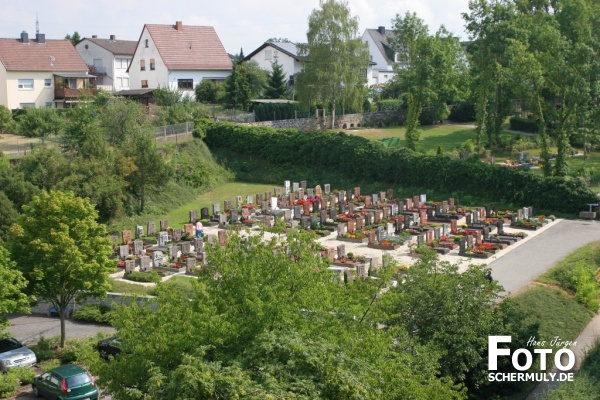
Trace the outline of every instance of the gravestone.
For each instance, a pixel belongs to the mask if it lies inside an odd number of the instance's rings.
[[[492,227],[486,226],[482,229],[483,238],[488,238]]]
[[[338,214],[337,210],[333,207],[329,209],[329,214],[331,219],[334,220],[337,218]]]
[[[330,262],[333,262],[335,259],[336,253],[336,249],[332,248],[328,248],[327,251],[327,256]]]
[[[387,229],[387,236],[393,236],[395,233],[395,229],[393,224],[388,222],[386,225]]]
[[[237,210],[233,209],[231,211],[230,217],[230,221],[231,223],[235,223],[239,221],[239,214]]]
[[[365,222],[366,226],[369,226],[373,224],[374,222],[374,216],[373,212],[370,212],[365,215]]]
[[[133,254],[136,255],[141,255],[143,251],[144,247],[143,246],[143,241],[139,240],[135,240],[133,243]]]
[[[399,211],[398,210],[398,205],[396,204],[391,204],[390,207],[389,206],[391,216],[395,216],[397,215]]]
[[[441,211],[443,214],[447,214],[449,211],[449,206],[448,201],[443,201],[442,204]]]
[[[245,221],[249,220],[250,218],[250,211],[247,207],[243,207],[241,211],[242,220]]]
[[[370,208],[372,205],[372,200],[371,196],[368,195],[364,197],[364,204],[365,208]]]
[[[230,200],[225,200],[224,203],[224,212],[231,211],[232,208],[232,204]]]
[[[510,215],[511,223],[511,225],[513,225],[517,224],[518,220],[518,214],[514,214],[514,213]]]
[[[217,236],[213,234],[210,234],[206,236],[207,240],[207,243],[214,246],[217,242]]]
[[[262,201],[261,204],[261,211],[263,214],[268,212],[269,210],[269,205],[267,201]]]
[[[420,200],[419,200],[421,204],[423,204],[427,203],[427,198],[426,194],[421,194],[420,196]]]
[[[156,226],[154,221],[149,221],[147,224],[147,234],[148,236],[152,236],[156,235]]]
[[[457,221],[458,220],[452,219],[450,222],[450,231],[452,235],[456,235],[458,234]]]
[[[519,221],[523,220],[524,216],[523,214],[523,210],[522,209],[518,209],[517,212],[518,221]]]
[[[140,271],[145,272],[149,272],[152,268],[151,264],[151,260],[149,256],[143,256],[139,258],[139,261]]]
[[[359,198],[361,195],[360,187],[355,187],[354,190],[354,194],[355,198]]]
[[[523,207],[522,211],[523,217],[523,219],[528,220],[530,217],[529,212],[529,208],[527,207]]]
[[[169,249],[169,258],[170,262],[176,262],[178,257],[179,249],[179,247],[177,246],[170,246]]]
[[[220,214],[219,217],[219,226],[222,227],[226,226],[228,223],[228,216],[225,214]]]
[[[372,194],[372,203],[374,204],[378,204],[379,202],[379,195],[377,194]]]
[[[181,245],[181,251],[182,255],[189,255],[191,252],[191,243],[189,242],[182,242]]]
[[[436,217],[439,217],[442,213],[442,205],[440,204],[436,204],[434,207],[434,212]]]
[[[467,240],[467,245],[469,249],[473,248],[473,242],[474,240],[473,235],[468,235],[466,236]]]
[[[274,223],[274,217],[269,215],[263,215],[263,225],[266,227],[272,227]]]
[[[238,195],[237,197],[236,195],[236,209],[240,209],[241,208],[243,204],[243,200],[242,196]]]
[[[289,222],[293,218],[292,211],[291,209],[285,209],[284,212],[284,220],[285,222]]]
[[[190,224],[192,223],[188,224],[184,224],[184,234],[189,237],[191,238],[195,236],[195,229],[194,224]]]
[[[319,212],[320,210],[320,201],[310,203],[312,204],[312,211],[315,212]]]
[[[197,254],[198,253],[204,250],[204,240],[201,238],[194,238],[194,250]]]
[[[529,207],[528,208],[528,214],[530,218],[534,218],[533,209],[533,207],[531,206]]]
[[[413,223],[414,218],[412,213],[410,213],[404,215],[404,229],[410,229]]]
[[[479,216],[480,216],[478,211],[476,209],[475,211],[471,213],[472,218],[472,222],[475,224],[478,224],[479,222]]]
[[[459,254],[464,254],[466,251],[466,240],[464,237],[460,240],[459,245]]]
[[[378,227],[376,231],[377,239],[378,242],[381,242],[386,239],[385,238],[386,232],[383,227]]]
[[[497,234],[499,235],[503,235],[504,233],[503,229],[504,225],[504,222],[502,221],[497,221],[496,224],[497,230]]]
[[[406,205],[405,207],[405,211],[412,211],[414,207],[413,206],[413,200],[409,198],[406,198],[405,201]]]
[[[345,245],[343,244],[341,244],[337,246],[337,255],[338,259],[341,259],[346,257]]]
[[[351,220],[347,221],[347,229],[348,233],[354,233],[355,231],[355,222],[354,220]]]
[[[121,233],[122,239],[122,243],[125,244],[130,244],[132,240],[131,233],[131,231],[129,230],[123,230]]]
[[[330,188],[330,184],[324,184],[324,189],[325,195],[329,195],[331,192]]]
[[[381,210],[375,210],[373,213],[374,219],[374,223],[377,224],[381,223],[382,219],[383,213]]]
[[[307,194],[308,198],[312,198],[316,197],[314,195],[314,189],[310,188],[307,189]]]
[[[208,207],[205,207],[201,208],[201,220],[209,220],[210,218],[209,213],[209,209]]]
[[[328,207],[328,202],[327,198],[321,198],[320,201],[320,208],[324,210],[326,210]]]
[[[320,198],[324,197],[323,196],[323,194],[322,189],[320,185],[317,185],[315,188],[315,197]],[[325,206],[324,208],[326,208]]]
[[[298,182],[293,182],[292,192],[293,190],[293,192],[297,192],[299,190],[300,186]]]
[[[347,233],[347,227],[346,223],[342,222],[339,222],[337,226],[337,235],[340,236],[345,235],[343,234]]]
[[[287,181],[284,181],[284,191],[286,196],[289,195],[291,187],[291,182],[289,180],[285,180]]]
[[[441,228],[439,227],[434,227],[433,231],[434,233],[434,239],[438,239],[439,241],[441,234]]]
[[[164,231],[160,231],[159,233],[158,240],[158,245],[161,246],[166,246],[166,245],[168,241],[168,232]]]
[[[135,231],[135,238],[138,239],[144,236],[144,230],[143,226],[139,225],[137,225]]]
[[[493,209],[492,205],[488,204],[485,208],[486,208],[486,216],[492,216],[493,214]]]
[[[476,230],[474,235],[475,237],[475,242],[478,246],[479,245],[482,243],[482,232],[480,230]]]
[[[449,236],[450,232],[450,225],[446,223],[445,223],[443,224],[442,225],[442,236]]]
[[[309,230],[310,228],[311,220],[310,216],[302,216],[300,221],[301,223],[301,227],[304,229]]]
[[[189,222],[193,224],[196,223],[197,219],[197,210],[190,210],[189,213]]]
[[[425,233],[419,233],[417,236],[417,242],[418,246],[421,246],[425,244]]]
[[[219,203],[215,203],[212,205],[213,211],[213,216],[219,215],[221,212],[220,208],[220,204]]]
[[[486,208],[484,207],[479,207],[479,220],[483,222],[486,218],[487,217]]]
[[[218,241],[220,246],[224,246],[226,243],[226,231],[224,230],[219,230],[218,233]]]
[[[305,202],[303,205],[303,215],[306,216],[310,216],[311,208],[311,203],[309,202]]]
[[[433,219],[434,215],[434,209],[430,207],[429,206],[426,210],[427,218],[427,220]]]
[[[367,276],[367,270],[365,264],[359,263],[356,268],[357,274],[357,275],[362,277]]]
[[[379,266],[379,259],[376,257],[372,257],[370,263],[370,268],[373,269],[377,269]]]
[[[413,208],[417,209],[418,208],[419,208],[421,204],[420,200],[420,196],[416,195],[414,195],[412,201],[413,199]]]
[[[190,257],[186,259],[186,274],[191,275],[193,275],[195,272],[196,260],[194,257]]]
[[[304,180],[300,182],[300,186],[304,192],[305,191],[307,190],[307,181]]]
[[[345,214],[346,212],[346,204],[343,203],[339,203],[339,209],[341,214]]]
[[[290,205],[290,206],[294,205],[296,200],[296,196],[295,193],[289,193],[288,197]]]
[[[382,210],[382,216],[383,220],[387,220],[389,218],[390,214],[390,208],[388,207],[384,207]]]
[[[263,194],[261,193],[257,193],[256,196],[256,204],[261,204],[263,201]]]
[[[371,230],[372,231],[368,231],[367,235],[368,239],[368,244],[372,245],[376,244],[377,233],[375,231]]]
[[[434,232],[430,229],[425,232],[426,239],[426,243],[429,244],[433,242],[434,236]]]
[[[356,228],[357,230],[361,230],[364,228],[365,218],[362,216],[356,218]]]
[[[324,209],[320,211],[320,223],[322,224],[326,223],[328,216],[327,210]]]
[[[427,223],[427,210],[425,209],[421,209],[419,215],[419,223],[422,225]]]
[[[166,262],[164,254],[162,251],[154,251],[152,254],[152,260],[153,268],[155,268],[162,267]]]
[[[252,195],[247,195],[247,205],[253,205],[254,203],[254,196]]]
[[[450,211],[454,211],[455,209],[455,199],[453,198],[449,198],[448,200],[449,204],[449,207]]]
[[[346,199],[346,192],[344,191],[339,191],[338,194],[338,202],[341,203],[345,201]]]
[[[129,245],[123,245],[119,246],[119,257],[122,259],[124,259],[130,254],[129,249]]]
[[[281,197],[282,194],[281,189],[280,187],[275,187],[274,189],[275,197]]]
[[[397,213],[400,214],[404,213],[406,210],[405,206],[405,202],[403,201],[399,201],[397,204],[398,209]]]
[[[128,274],[134,272],[135,268],[135,260],[125,260],[125,273]]]
[[[300,219],[302,215],[302,208],[300,206],[296,205],[295,207],[294,205],[294,219]]]
[[[167,231],[169,227],[169,223],[168,220],[160,220],[160,230],[163,231]]]
[[[175,242],[177,242],[181,240],[182,236],[182,229],[180,228],[174,228],[173,231],[172,236],[172,240]]]
[[[379,194],[379,198],[381,202],[385,202],[386,200],[386,192],[380,192]]]
[[[393,189],[387,189],[386,194],[386,198],[391,201],[393,200]]]
[[[472,224],[472,213],[467,213],[465,217],[466,218],[466,222],[467,226],[471,226]]]

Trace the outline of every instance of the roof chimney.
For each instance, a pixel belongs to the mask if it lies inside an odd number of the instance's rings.
[[[115,41],[116,39],[116,35],[110,35],[110,39],[111,41]]]
[[[95,39],[97,38],[97,35],[92,35],[92,38]]]
[[[36,41],[38,44],[42,44],[45,43],[45,34],[37,33],[36,34]]]
[[[382,35],[385,35],[385,26],[379,26],[378,28],[378,32]]]
[[[183,27],[182,25],[182,21],[176,21],[176,30],[178,31],[182,31]]]
[[[29,41],[28,37],[28,33],[26,31],[22,31],[21,36],[21,42],[24,43],[28,43]]]

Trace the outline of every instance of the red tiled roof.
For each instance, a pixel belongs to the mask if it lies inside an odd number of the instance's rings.
[[[0,38],[0,63],[2,63],[7,71],[72,71],[88,71],[88,67],[77,52],[72,44],[69,40],[45,40],[45,43],[38,43],[34,40],[31,40],[27,43],[23,43],[18,39],[12,39]]]
[[[163,61],[168,69],[173,70],[203,69],[222,70],[232,70],[232,63],[225,50],[214,28],[209,26],[190,26],[182,25],[181,30],[177,30],[175,25],[146,24],[145,26],[148,30],[151,37]]]

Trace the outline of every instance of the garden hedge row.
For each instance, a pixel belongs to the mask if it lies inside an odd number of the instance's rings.
[[[510,120],[510,129],[517,131],[533,133],[537,133],[539,129],[539,123],[535,120],[526,118],[516,117],[512,117]]]
[[[252,155],[275,165],[304,163],[313,167],[341,172],[357,181],[371,181],[408,187],[416,186],[451,192],[458,191],[476,194],[480,197],[499,201],[504,200],[514,204],[551,210],[555,212],[574,213],[584,209],[586,204],[598,202],[596,196],[581,180],[566,178],[545,178],[526,171],[491,165],[475,159],[463,161],[441,156],[420,155],[404,148],[385,148],[381,143],[342,133],[318,132],[305,132],[293,129],[274,129],[266,127],[255,127],[205,121],[200,122],[208,146],[212,148],[226,148],[238,154]]]

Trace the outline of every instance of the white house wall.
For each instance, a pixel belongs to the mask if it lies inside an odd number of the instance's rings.
[[[390,65],[373,40],[367,30],[362,37],[363,41],[367,43],[371,60],[375,63],[368,71],[368,86],[387,83],[394,77],[393,65]]]
[[[19,109],[21,104],[31,104],[38,108],[46,107],[49,104],[53,103],[54,97],[54,81],[52,72],[13,71],[6,71],[6,79],[2,80],[6,87],[5,93],[7,97],[5,105],[10,109]],[[19,79],[33,79],[33,89],[18,89],[18,83]],[[51,84],[49,88],[45,86],[45,79],[50,79]]]
[[[275,54],[277,54],[277,59],[279,63],[282,67],[285,73],[287,81],[291,75],[293,75],[301,71],[302,67],[301,63],[288,55],[269,46],[267,46],[260,51],[250,59],[254,61],[262,68],[270,72],[272,71],[272,65],[271,63],[275,61]],[[272,52],[272,56],[270,60],[266,59],[266,50],[270,50]]]
[[[146,27],[144,29],[140,37],[136,51],[134,55],[129,69],[130,85],[130,89],[142,89],[142,80],[148,80],[148,88],[152,88],[165,87],[169,85],[169,80],[168,71]],[[150,60],[155,59],[155,70],[150,70]],[[145,60],[145,71],[141,71],[141,60]],[[148,41],[148,47],[144,46],[147,39]]]
[[[104,72],[108,75],[102,77],[102,84],[98,85],[109,91],[115,90],[116,91],[130,89],[130,84],[121,86],[118,78],[127,78],[129,81],[129,75],[126,67],[121,69],[117,64],[117,59],[123,58],[131,61],[131,55],[120,55],[114,54],[93,42],[84,39],[76,45],[76,49],[84,61],[88,65],[94,65],[94,59],[102,59],[102,72]],[[89,48],[85,48],[86,44]]]
[[[0,63],[0,105],[2,105],[10,109],[8,105],[8,100],[7,79],[7,72],[2,63]]]
[[[216,80],[225,80],[231,73],[231,71],[215,70],[173,70],[168,73],[168,83],[170,88],[174,90],[178,88],[178,79],[192,79],[194,89],[203,79]],[[193,98],[195,97],[194,90],[185,90],[184,94]]]

